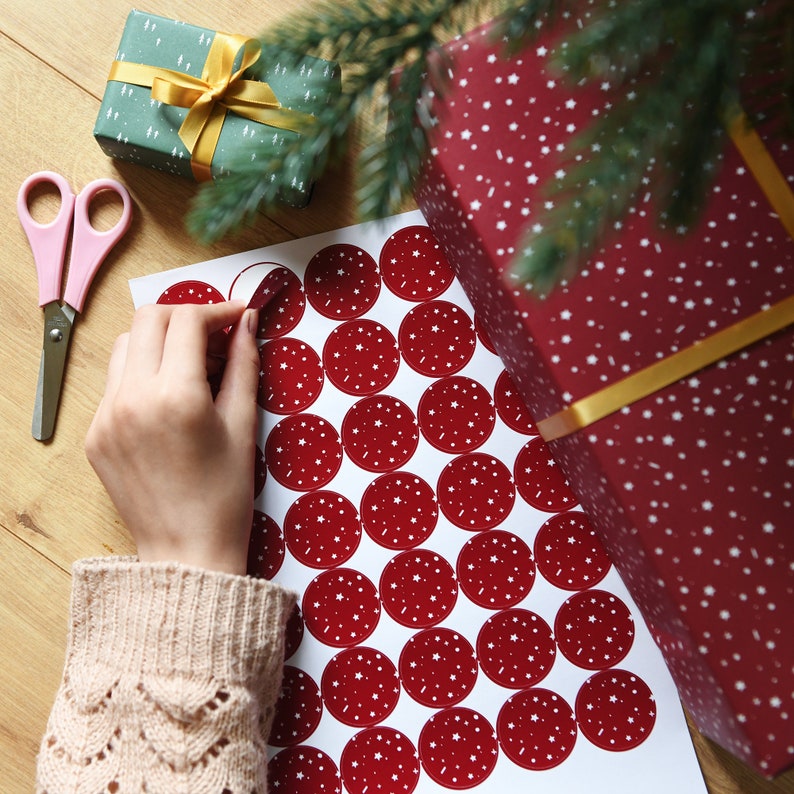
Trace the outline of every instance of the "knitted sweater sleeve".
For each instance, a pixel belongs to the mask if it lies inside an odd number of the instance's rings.
[[[284,626],[296,600],[295,594],[267,581],[186,567],[175,563],[141,563],[132,558],[113,557],[80,561],[74,565],[68,642],[64,672],[41,745],[37,768],[38,794],[82,794],[147,792],[151,794],[266,794],[266,746],[282,676]]]

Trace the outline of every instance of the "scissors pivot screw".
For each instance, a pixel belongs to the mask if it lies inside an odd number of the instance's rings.
[[[63,332],[57,328],[52,328],[49,333],[50,340],[56,343],[62,341],[63,337]]]

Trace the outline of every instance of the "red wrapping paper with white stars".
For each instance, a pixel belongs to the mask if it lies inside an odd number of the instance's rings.
[[[132,281],[134,302],[202,302],[241,298],[263,308],[260,312],[260,425],[255,512],[249,559],[250,572],[299,590],[299,608],[288,626],[283,686],[269,740],[269,790],[291,794],[433,794],[464,790],[480,792],[697,792],[704,788],[677,693],[659,652],[599,540],[543,443],[470,303],[419,211]]]
[[[738,152],[729,141],[703,218],[689,234],[657,229],[647,194],[581,272],[540,301],[508,273],[523,230],[542,224],[548,185],[560,174],[571,139],[616,98],[608,82],[573,90],[546,66],[557,35],[541,30],[538,41],[512,60],[504,61],[486,26],[451,44],[452,73],[435,130],[417,200],[532,416],[538,422],[582,398],[790,295],[794,289],[794,245]],[[768,775],[794,763],[794,646],[791,617],[794,600],[794,334],[789,328],[548,446],[645,617],[675,679],[683,701],[704,733]],[[790,185],[794,176],[794,152],[778,140],[766,144]]]

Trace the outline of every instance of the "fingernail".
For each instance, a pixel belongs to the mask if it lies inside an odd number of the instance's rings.
[[[245,321],[248,332],[251,336],[256,337],[258,330],[258,311],[251,309],[247,309],[245,313]]]

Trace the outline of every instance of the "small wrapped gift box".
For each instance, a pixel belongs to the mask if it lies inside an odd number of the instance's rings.
[[[275,159],[288,142],[314,121],[314,114],[337,97],[341,88],[338,65],[306,55],[293,69],[268,61],[256,40],[213,31],[135,10],[128,17],[93,132],[103,151],[109,156],[204,181],[229,171],[234,159],[244,155],[247,149],[271,152]],[[289,190],[283,191],[279,199],[288,206],[306,206],[312,187],[309,175],[310,163],[305,163],[292,177]],[[262,80],[248,77],[246,70],[261,58],[267,66]]]
[[[725,148],[721,169],[702,222],[687,234],[661,233],[650,217],[648,198],[642,196],[625,224],[589,262],[585,270],[540,300],[508,271],[527,224],[542,224],[546,184],[562,167],[570,139],[614,98],[605,86],[571,89],[545,66],[553,39],[544,31],[535,45],[506,61],[484,27],[450,44],[451,80],[435,110],[439,121],[415,196],[549,446],[644,615],[674,677],[682,699],[701,731],[769,776],[794,763],[794,643],[791,638],[794,601],[794,332],[789,324],[794,320],[794,243],[760,185],[776,179],[790,211],[794,203],[786,184],[794,174],[794,152],[779,141],[770,145],[773,163],[760,166],[758,180],[733,144]],[[670,383],[634,394],[622,379],[699,344],[723,329],[727,335],[746,336],[738,352],[720,355]],[[595,421],[581,420],[606,388],[624,392],[611,413]],[[755,343],[740,321],[753,322],[777,314],[774,324]],[[764,153],[747,155],[756,167]]]

